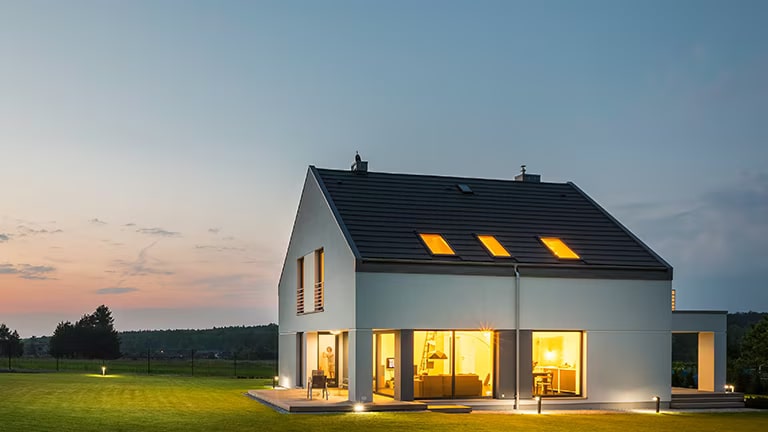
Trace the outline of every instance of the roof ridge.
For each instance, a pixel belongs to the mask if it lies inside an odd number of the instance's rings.
[[[534,184],[544,184],[567,185],[569,182],[553,182],[549,181],[531,182],[526,182],[518,181],[513,178],[510,179],[504,178],[468,177],[469,176],[452,176],[433,174],[411,173],[405,173],[378,171],[370,171],[370,170],[360,177],[375,175],[399,177],[409,177],[426,178],[441,179],[470,180],[497,182],[523,184],[529,185]],[[318,171],[330,172],[348,175],[358,175],[349,170],[328,168],[320,168],[312,166]]]

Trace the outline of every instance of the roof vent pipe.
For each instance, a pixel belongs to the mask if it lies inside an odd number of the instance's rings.
[[[367,174],[368,170],[368,161],[362,161],[361,157],[356,150],[355,158],[355,162],[351,165],[351,171],[356,174]]]
[[[526,174],[526,165],[521,165],[521,174],[515,175],[515,181],[524,182],[536,183],[540,183],[541,176],[538,174]]]

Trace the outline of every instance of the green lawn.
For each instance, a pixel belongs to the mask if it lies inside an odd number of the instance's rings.
[[[712,413],[678,414],[537,415],[518,415],[499,413],[450,414],[426,413],[378,413],[314,415],[306,414],[280,414],[245,396],[243,392],[266,382],[255,380],[130,375],[105,377],[70,373],[48,374],[24,374],[0,373],[0,431],[79,431],[268,431],[275,430],[298,431],[441,431],[462,430],[485,431],[519,430],[530,431],[718,431],[722,430],[761,431],[768,430],[768,412],[723,414]]]

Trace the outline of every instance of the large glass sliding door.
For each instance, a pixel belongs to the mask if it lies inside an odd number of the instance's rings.
[[[492,385],[493,381],[493,364],[492,333],[488,331],[455,331],[455,387],[454,391],[455,397],[491,397],[493,393]],[[476,384],[480,381],[480,387]]]
[[[414,398],[466,398],[492,396],[493,362],[492,333],[488,331],[414,331]]]

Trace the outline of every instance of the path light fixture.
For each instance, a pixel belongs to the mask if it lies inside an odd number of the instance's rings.
[[[279,381],[279,376],[274,376],[273,379],[273,389],[275,389]]]
[[[658,413],[660,412],[660,398],[659,396],[655,396],[652,398],[655,402],[655,412]]]
[[[353,407],[354,412],[363,412],[364,410],[364,405],[361,403],[355,403]]]
[[[102,376],[105,376],[106,371],[106,367],[107,366],[103,365],[101,367]]]
[[[542,398],[541,396],[537,396],[533,399],[535,399],[537,403],[537,414],[541,414],[542,408]]]

